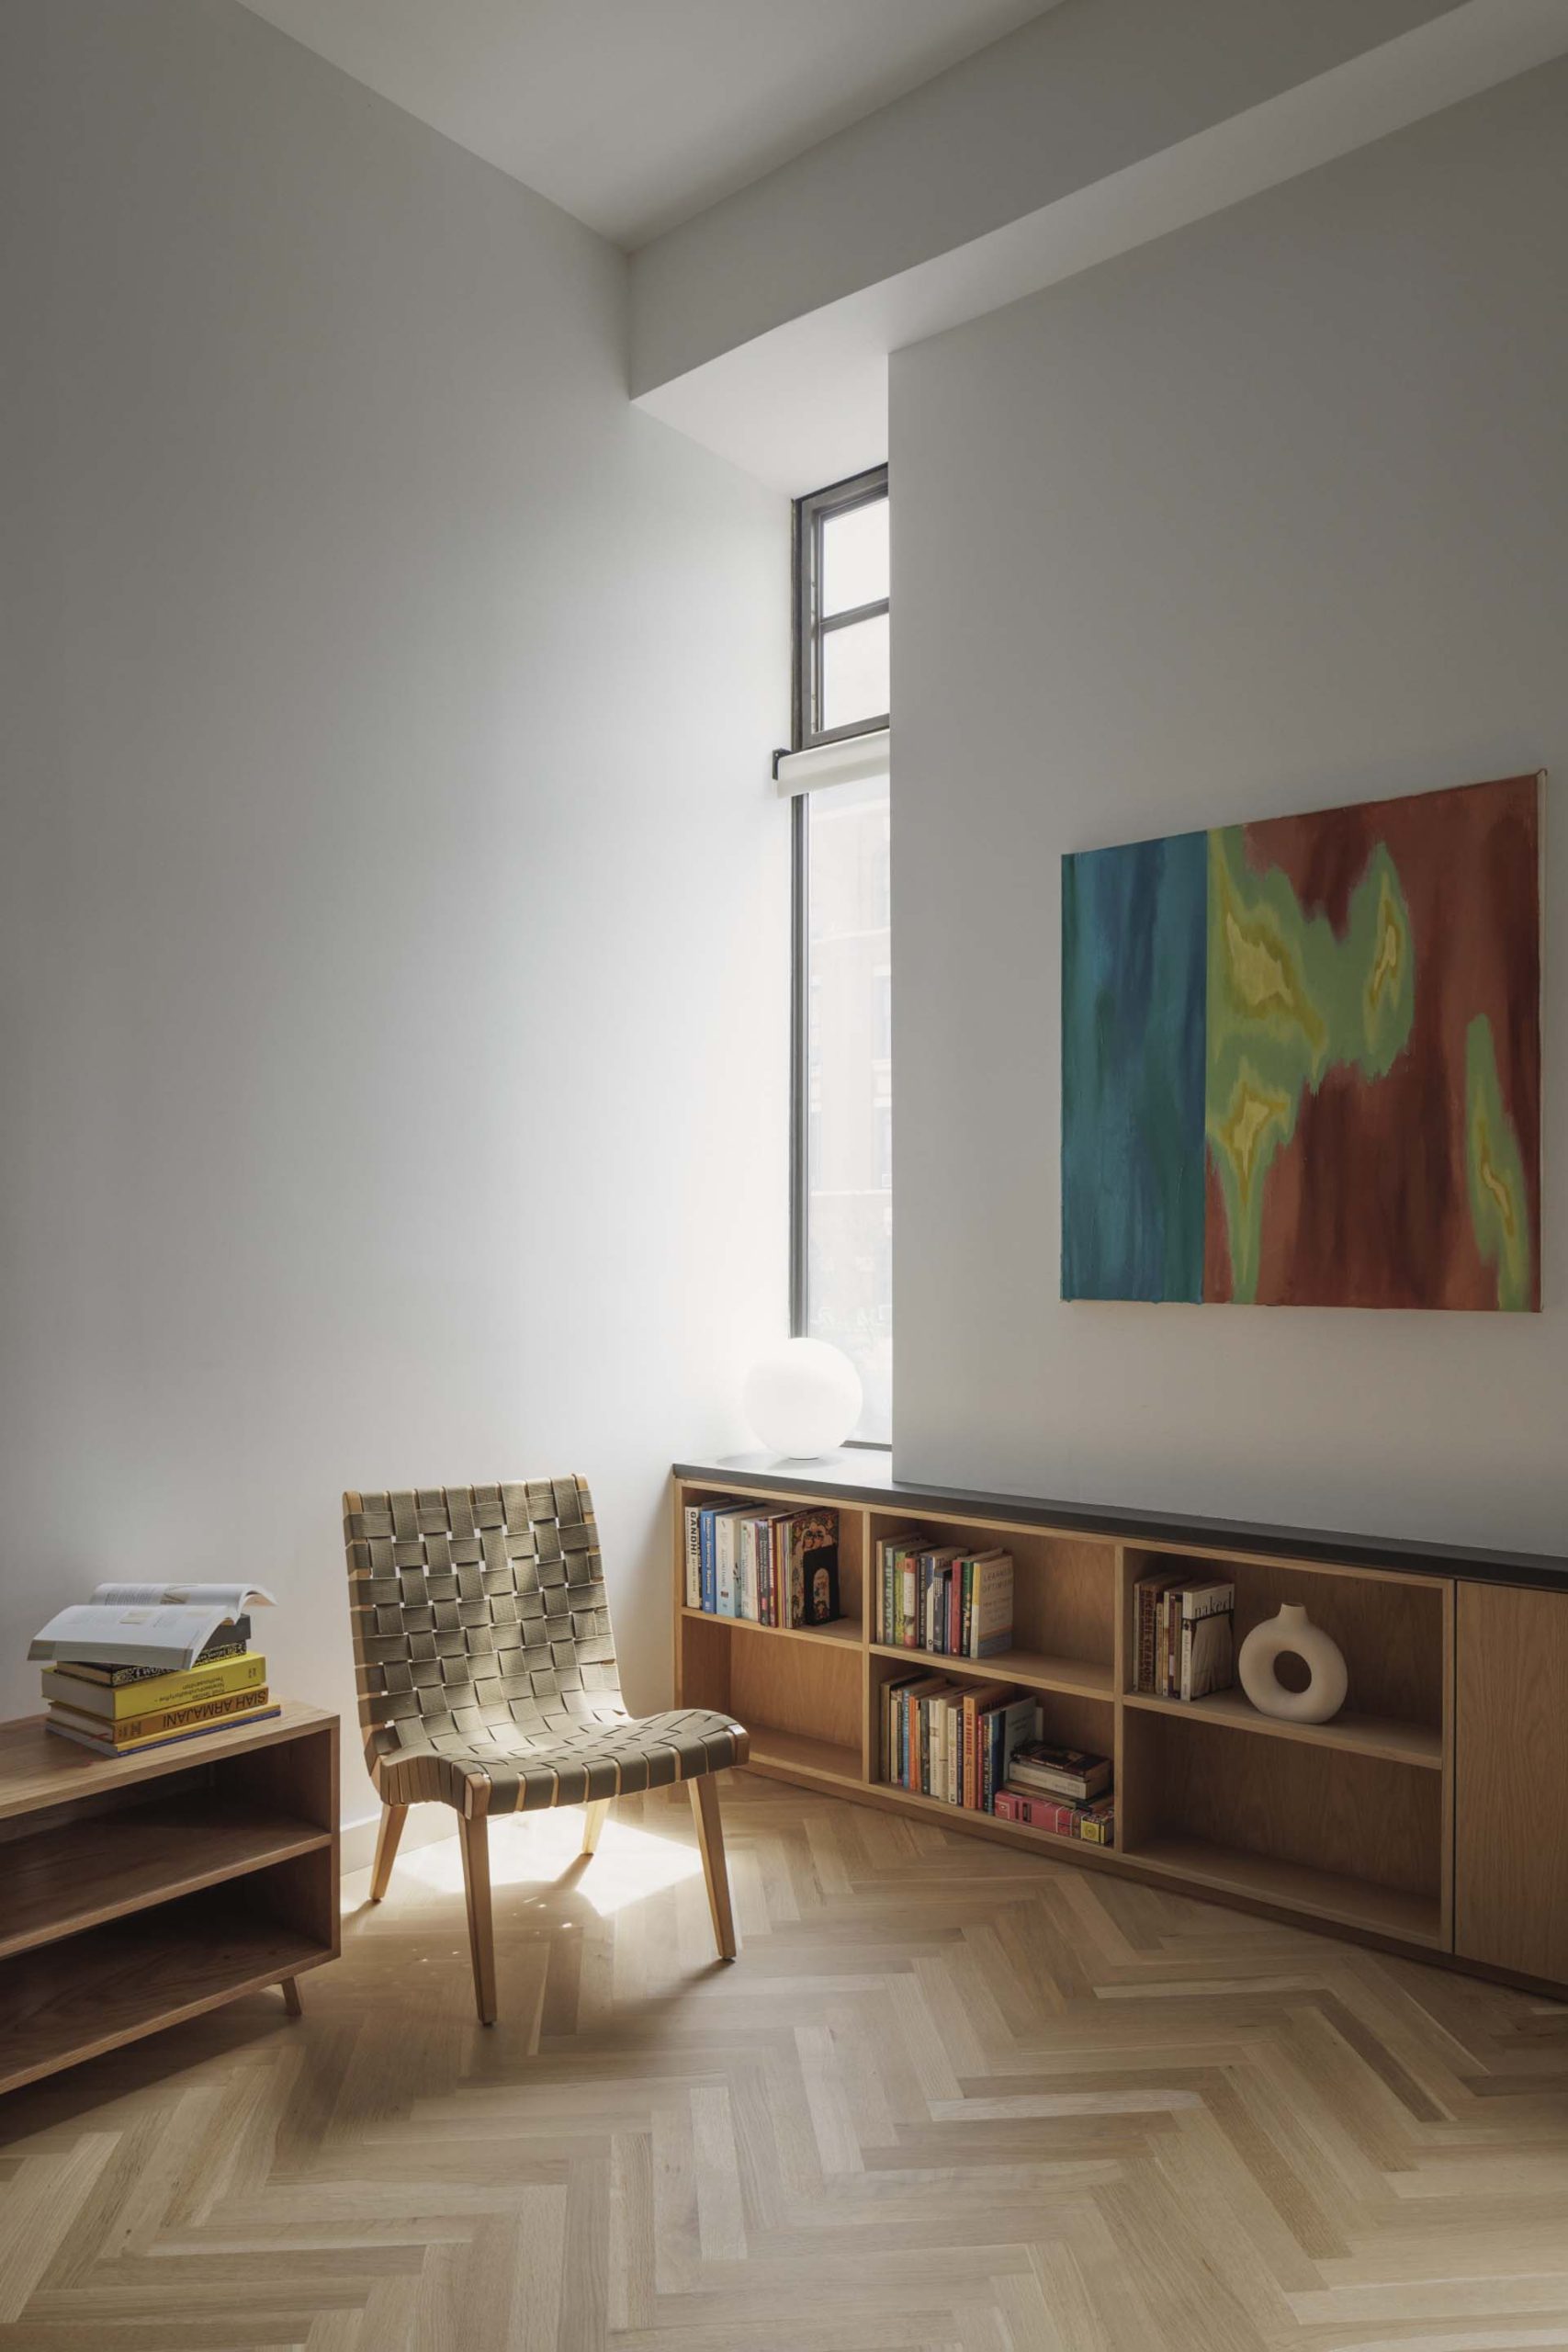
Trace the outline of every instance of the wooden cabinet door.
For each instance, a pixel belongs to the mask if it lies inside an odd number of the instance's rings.
[[[1460,1955],[1552,1982],[1568,1982],[1568,1594],[1460,1582],[1457,1645],[1455,1947]]]

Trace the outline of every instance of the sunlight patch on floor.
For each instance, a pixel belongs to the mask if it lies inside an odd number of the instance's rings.
[[[574,1889],[604,1917],[702,1873],[701,1858],[695,1848],[616,1821],[613,1815],[604,1825],[597,1852],[574,1882]],[[489,1833],[491,1889],[558,1880],[580,1854],[584,1817],[581,1807],[522,1817],[492,1817]],[[460,1847],[455,1836],[398,1858],[392,1887],[414,1882],[433,1894],[463,1895]]]

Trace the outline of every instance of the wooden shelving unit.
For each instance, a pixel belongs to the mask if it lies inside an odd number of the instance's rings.
[[[1321,1556],[1299,1557],[1182,1532],[1165,1541],[1043,1523],[1032,1507],[1012,1520],[996,1504],[955,1497],[835,1497],[818,1483],[697,1470],[675,1475],[673,1543],[677,1689],[682,1703],[727,1708],[751,1729],[753,1769],[1070,1862],[1341,1928],[1427,1953],[1453,1949],[1455,1578]],[[1114,1756],[1118,1845],[1102,1850],[906,1791],[881,1779],[879,1694],[890,1678],[926,1667],[951,1676],[1004,1679],[1040,1694],[1045,1735]],[[1144,1574],[1187,1566],[1213,1567],[1236,1581],[1236,1639],[1289,1600],[1302,1600],[1346,1652],[1350,1705],[1328,1725],[1291,1724],[1258,1713],[1238,1689],[1188,1705],[1131,1690],[1133,1588]],[[692,1502],[742,1500],[840,1510],[842,1621],[829,1628],[794,1634],[716,1618],[686,1605],[683,1507]],[[877,1546],[886,1536],[926,1530],[940,1543],[1006,1544],[1015,1560],[1015,1647],[979,1663],[914,1652],[874,1639]]]
[[[339,1951],[337,1718],[295,1704],[273,1720],[109,1760],[45,1734],[41,1718],[0,1725],[0,2091],[17,2086],[270,1984],[286,1985]]]

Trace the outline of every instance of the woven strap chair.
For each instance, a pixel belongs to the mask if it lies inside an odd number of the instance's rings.
[[[487,1832],[490,1815],[585,1804],[584,1854],[593,1853],[612,1796],[689,1782],[719,1957],[733,1961],[737,1952],[715,1775],[748,1758],[747,1733],[721,1713],[693,1709],[633,1719],[622,1699],[592,1502],[586,1482],[574,1476],[549,1481],[344,1495],[351,1615],[367,1764],[383,1804],[370,1899],[384,1897],[410,1804],[445,1803],[458,1814],[477,2007],[481,2023],[494,2022],[496,2002]]]

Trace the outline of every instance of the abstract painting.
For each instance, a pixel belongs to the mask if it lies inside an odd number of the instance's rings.
[[[1067,855],[1063,878],[1063,1297],[1280,1305],[1525,1310],[1540,1308],[1540,776],[1527,776]]]

